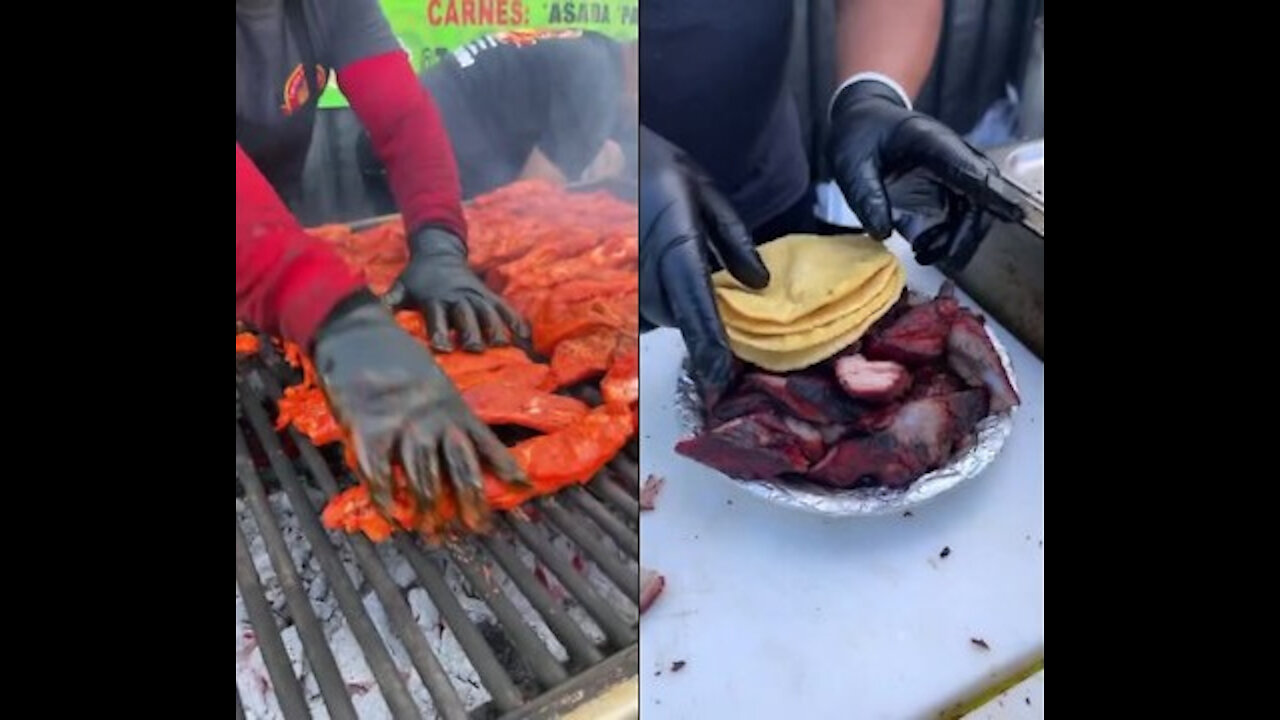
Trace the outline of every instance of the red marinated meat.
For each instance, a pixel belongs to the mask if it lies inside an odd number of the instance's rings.
[[[586,404],[574,398],[553,394],[532,388],[508,385],[499,381],[469,388],[462,393],[463,399],[480,420],[490,425],[514,425],[551,433],[571,425],[586,415],[589,409]]]
[[[860,355],[856,354],[842,357],[836,361],[834,368],[837,379],[841,387],[853,398],[875,402],[886,402],[898,398],[908,390],[912,383],[912,377],[905,367],[893,361],[871,361]]]
[[[981,321],[971,313],[962,310],[953,323],[947,338],[947,359],[949,367],[973,387],[985,387],[991,396],[990,406],[993,413],[1005,412],[1019,404],[1020,400],[993,344]]]
[[[790,431],[778,431],[779,417],[771,413],[757,413],[732,420],[711,430],[679,442],[675,449],[679,453],[715,468],[732,477],[743,479],[770,479],[786,473],[803,473],[810,465],[798,440]]]
[[[461,351],[435,354],[435,360],[443,372],[451,378],[518,365],[527,365],[533,363],[522,350],[514,347],[491,347],[480,353]]]
[[[550,364],[553,382],[556,387],[566,387],[597,377],[608,370],[611,359],[618,345],[619,338],[617,330],[601,327],[578,336],[565,339],[557,344],[551,358]]]
[[[450,378],[460,392],[478,386],[496,383],[503,385],[551,390],[557,387],[551,379],[551,370],[547,365],[530,363],[513,365],[455,375],[451,374]]]
[[[602,398],[605,403],[628,406],[639,402],[639,345],[635,342],[627,344],[619,344],[608,370],[600,385]]]
[[[863,356],[873,360],[889,360],[912,366],[923,364],[942,356],[946,349],[947,337],[952,323],[960,307],[954,298],[940,294],[937,298],[909,309],[891,323],[880,325],[867,337],[863,349]]]
[[[344,440],[344,432],[330,410],[323,392],[319,387],[293,386],[285,388],[282,396],[277,401],[278,410],[277,429],[282,429],[291,424],[300,432],[309,438],[314,445],[318,447]]]
[[[968,390],[960,393],[908,402],[899,407],[888,427],[869,436],[848,439],[835,446],[809,473],[810,479],[837,487],[853,487],[863,485],[881,485],[893,488],[904,487],[925,473],[941,466],[950,456],[957,442],[970,433],[977,422],[988,413],[988,400],[986,390]]]
[[[611,296],[598,296],[580,301],[570,302],[551,297],[528,319],[533,327],[533,343],[535,350],[544,355],[550,355],[562,341],[602,328],[618,331],[627,331],[638,326],[638,291]]]
[[[569,485],[588,481],[622,448],[633,431],[632,419],[628,410],[607,406],[593,409],[572,424],[556,432],[523,441],[510,448],[513,458],[525,471],[532,485],[528,487],[518,487],[501,482],[487,471],[484,476],[484,495],[490,506],[497,510],[514,508],[539,495],[553,493]],[[392,517],[401,527],[416,529],[434,538],[456,520],[469,529],[482,529],[480,518],[468,517],[468,505],[459,506],[453,492],[448,492],[437,498],[435,507],[428,513],[421,512],[409,491],[403,471],[396,465]],[[386,539],[392,528],[375,509],[366,484],[361,483],[332,497],[321,516],[326,527],[351,532],[364,531],[374,542]],[[353,448],[348,443],[345,448],[348,465],[354,465]]]
[[[257,336],[248,332],[239,332],[236,336],[236,353],[238,357],[253,355],[257,354],[260,349],[260,342]]]

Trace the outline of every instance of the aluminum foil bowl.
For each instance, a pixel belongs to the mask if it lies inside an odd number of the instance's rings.
[[[932,499],[981,473],[999,453],[1012,430],[1014,409],[986,417],[975,428],[973,442],[955,454],[947,465],[922,476],[906,488],[894,489],[879,487],[839,489],[804,481],[769,481],[732,479],[720,472],[714,473],[768,502],[818,514],[835,517],[884,515],[902,512]],[[687,356],[677,384],[677,410],[679,415],[682,437],[689,437],[702,431],[705,416],[700,395],[690,374]],[[987,332],[1015,389],[1019,387],[1007,351],[987,325]]]

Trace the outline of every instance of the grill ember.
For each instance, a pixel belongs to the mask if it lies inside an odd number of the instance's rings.
[[[473,269],[531,321],[535,351],[550,357],[549,365],[536,363],[518,348],[496,348],[477,355],[460,351],[436,356],[478,418],[493,426],[514,426],[545,433],[516,444],[510,449],[533,483],[532,489],[517,489],[486,474],[486,497],[495,509],[511,509],[531,498],[591,479],[635,431],[638,396],[637,244],[635,208],[604,193],[574,195],[542,183],[516,183],[475,201],[468,210],[470,259]],[[403,226],[392,222],[358,233],[343,226],[325,226],[312,232],[331,243],[377,292],[386,292],[407,261]],[[285,357],[305,371],[303,381],[286,389],[279,403],[278,428],[292,424],[318,446],[342,441],[345,435],[328,408],[308,360],[290,345]],[[395,528],[375,508],[364,484],[335,497],[323,513],[326,527],[364,533],[376,542],[386,540]],[[460,525],[475,529],[473,519],[459,512],[454,498],[445,496],[429,514],[419,511],[399,469],[391,517],[399,526],[436,537],[446,529]],[[604,403],[595,408],[554,391],[601,377],[598,393]],[[426,346],[426,323],[419,312],[403,311],[396,314],[397,322]],[[249,346],[237,335],[237,354]]]

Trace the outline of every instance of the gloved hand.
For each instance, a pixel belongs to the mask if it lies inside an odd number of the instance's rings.
[[[724,267],[745,286],[762,290],[769,283],[769,273],[755,249],[751,237],[728,202],[682,151],[642,126],[639,143],[640,173],[639,196],[640,218],[640,317],[654,325],[679,327],[691,356],[693,373],[709,406],[717,401],[732,378],[734,359],[714,301],[706,250],[712,248]]]
[[[350,432],[360,475],[368,483],[373,500],[386,512],[392,507],[392,457],[402,465],[419,507],[430,513],[446,482],[451,482],[464,524],[479,530],[488,525],[489,511],[484,491],[481,464],[483,460],[502,480],[525,485],[527,479],[506,448],[483,422],[477,419],[430,354],[413,337],[403,331],[371,294],[363,291],[340,304],[317,333],[313,355],[320,380],[337,420]]]
[[[529,334],[528,325],[503,299],[489,289],[468,267],[465,244],[450,232],[429,226],[409,237],[410,261],[398,279],[410,299],[425,313],[431,346],[442,353],[454,351],[450,330],[456,330],[463,349],[473,352],[481,352],[487,347],[511,344],[511,333],[524,340]]]
[[[903,98],[890,85],[874,80],[859,80],[840,90],[832,105],[830,134],[827,151],[835,179],[868,233],[883,241],[896,227],[912,244],[919,262],[926,265],[941,261],[963,268],[990,226],[989,214],[1009,222],[1021,219],[1017,192],[1000,174],[995,164],[968,146],[959,136],[936,120],[908,108]]]

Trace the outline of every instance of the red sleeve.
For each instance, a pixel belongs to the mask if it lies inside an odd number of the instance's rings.
[[[412,232],[429,225],[446,228],[466,240],[466,225],[461,206],[461,192],[455,160],[441,116],[429,93],[419,84],[404,53],[398,50],[362,59],[338,71],[339,86],[369,134],[376,152],[387,168],[391,188],[408,229]]]
[[[364,287],[363,280],[331,249],[322,242],[307,235],[264,177],[237,143],[236,152],[236,290],[237,318],[247,321],[264,331],[281,336],[307,348],[320,324],[338,302]]]

